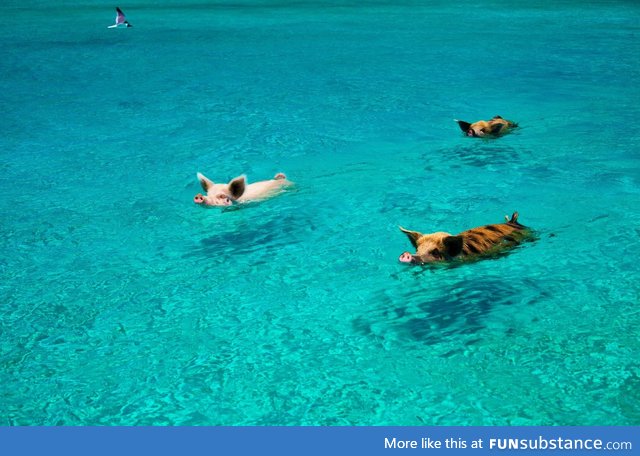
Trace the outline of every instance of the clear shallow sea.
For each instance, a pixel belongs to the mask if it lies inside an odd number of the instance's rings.
[[[640,5],[634,2],[522,1],[474,3],[469,1],[269,2],[162,2],[139,0],[120,4],[134,28],[107,30],[115,15],[111,2],[4,1],[1,43],[0,202],[0,425],[640,425],[640,128]],[[420,231],[458,231],[500,220],[515,209],[540,238],[503,257],[452,268],[406,267],[396,257],[411,246],[397,225]],[[198,188],[196,170],[221,181],[245,172],[252,181],[284,171],[297,188],[273,200],[231,211],[205,210],[191,203]],[[452,119],[477,120],[498,114],[521,123],[519,131],[492,142],[463,137]]]

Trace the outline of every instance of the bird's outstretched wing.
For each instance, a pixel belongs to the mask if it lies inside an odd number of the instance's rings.
[[[117,16],[116,17],[116,24],[122,24],[126,22],[126,18],[124,14],[120,8],[118,7],[116,7]]]

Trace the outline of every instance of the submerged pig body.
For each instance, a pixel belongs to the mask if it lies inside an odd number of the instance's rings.
[[[503,119],[501,116],[496,116],[488,121],[481,120],[474,123],[469,123],[464,121],[456,120],[460,128],[465,134],[466,136],[475,137],[496,137],[505,134],[517,126],[517,124],[511,121]]]
[[[227,183],[215,183],[202,174],[197,172],[198,179],[206,195],[199,193],[194,197],[194,203],[204,206],[230,206],[234,204],[240,204],[267,199],[278,194],[286,187],[292,185],[283,173],[278,173],[273,179],[247,184],[245,176],[240,176],[233,179]]]
[[[417,251],[413,254],[406,252],[400,255],[399,261],[406,263],[421,264],[468,258],[477,258],[494,254],[517,245],[531,236],[531,230],[517,222],[518,215],[516,211],[506,223],[487,225],[467,230],[455,235],[444,232],[425,234],[400,228],[407,236]]]

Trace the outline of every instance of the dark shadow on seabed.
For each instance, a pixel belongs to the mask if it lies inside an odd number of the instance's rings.
[[[435,274],[444,273],[450,267],[420,268],[415,272],[416,278],[424,283],[425,287],[417,287],[394,294],[386,291],[378,294],[372,301],[378,303],[370,314],[357,317],[352,321],[355,330],[367,336],[384,338],[387,331],[398,337],[430,345],[434,345],[461,335],[474,335],[485,327],[485,318],[494,310],[504,306],[519,305],[530,305],[550,297],[550,293],[535,283],[532,279],[524,278],[516,282],[505,282],[496,278],[468,277],[436,290],[427,286],[425,274]],[[526,296],[521,290],[527,290]],[[375,324],[376,331],[371,330]],[[531,290],[537,290],[532,295]]]

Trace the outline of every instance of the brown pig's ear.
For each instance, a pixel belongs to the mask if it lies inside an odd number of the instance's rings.
[[[413,246],[417,249],[418,247],[418,239],[423,236],[423,234],[419,232],[407,230],[400,226],[400,230],[405,233],[408,237]]]
[[[235,199],[237,199],[241,197],[245,191],[246,185],[246,181],[244,176],[240,176],[230,181],[228,185],[231,196]]]
[[[449,236],[444,238],[443,241],[446,254],[450,257],[454,257],[458,255],[462,252],[463,246],[463,240],[462,236]]]
[[[215,184],[209,179],[202,174],[198,172],[197,175],[198,180],[199,180],[202,187],[205,192],[208,191],[209,188]]]
[[[461,130],[466,133],[469,129],[471,126],[471,124],[467,122],[459,120],[455,120],[458,124]]]

